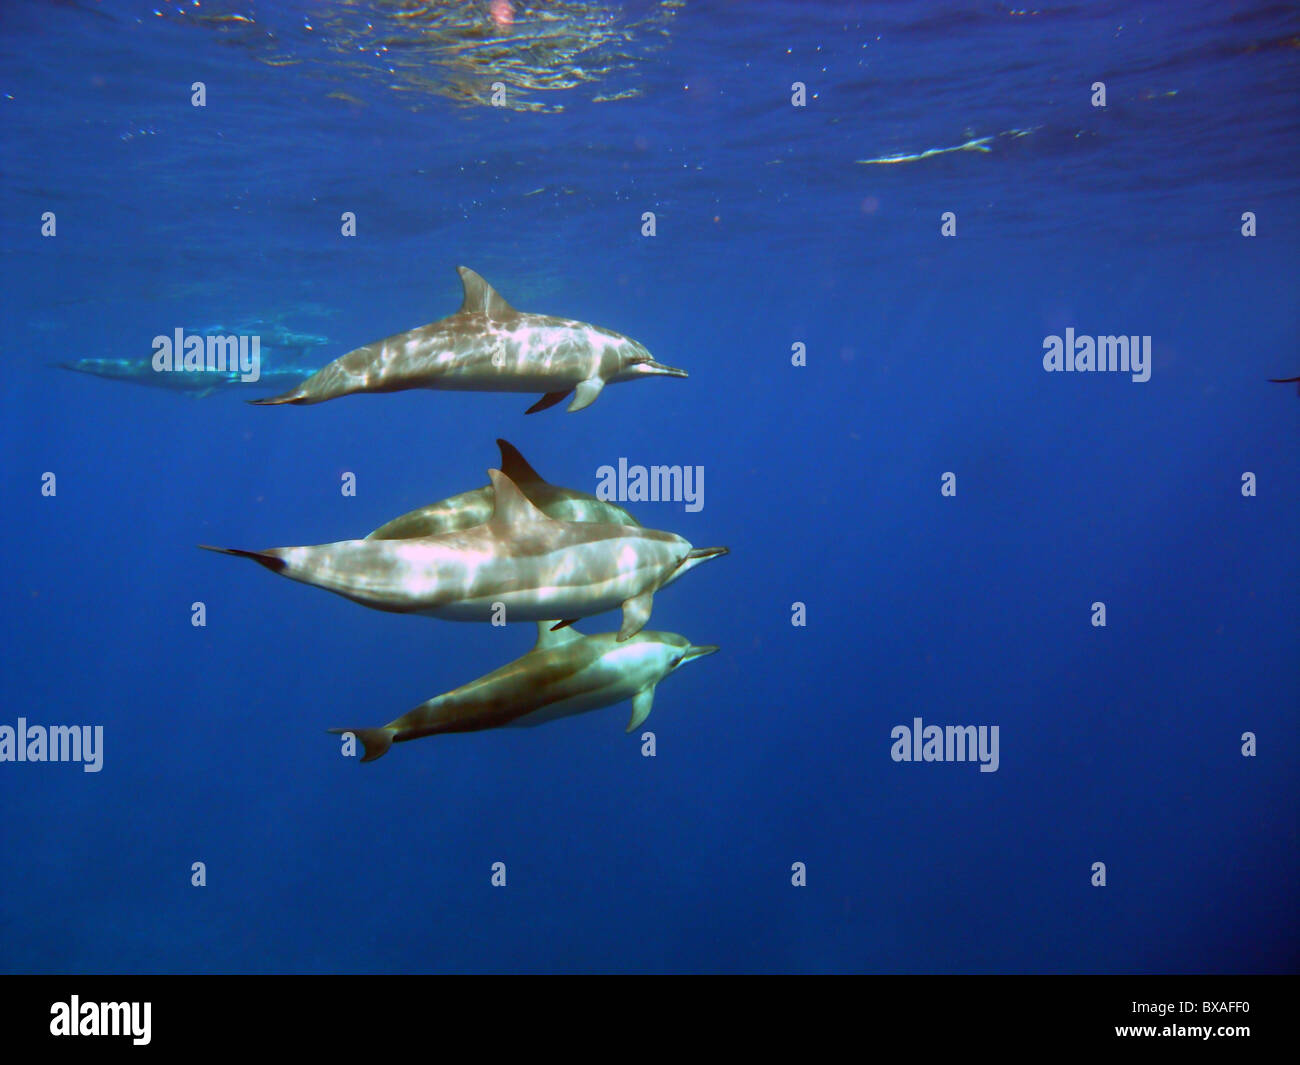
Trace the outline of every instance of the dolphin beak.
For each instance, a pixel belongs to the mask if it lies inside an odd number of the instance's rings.
[[[725,546],[712,546],[714,547],[694,548],[688,553],[685,562],[692,562],[696,564],[709,559],[729,554],[729,548]]]
[[[685,653],[681,661],[684,663],[692,660],[710,655],[720,650],[719,646],[715,645],[692,645]]]
[[[662,364],[655,360],[636,365],[637,372],[643,375],[666,376],[681,378],[689,377],[687,371]]]
[[[729,548],[722,546],[699,548],[692,549],[664,583],[665,586],[708,559],[728,554]]]

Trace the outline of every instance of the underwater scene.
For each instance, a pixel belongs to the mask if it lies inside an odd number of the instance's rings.
[[[65,0],[0,8],[3,295],[4,702],[0,710],[0,971],[15,974],[807,973],[1228,974],[1296,971],[1300,722],[1300,7],[1267,3],[739,2],[572,0]]]

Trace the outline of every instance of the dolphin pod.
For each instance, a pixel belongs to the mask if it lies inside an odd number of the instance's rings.
[[[460,621],[489,621],[503,608],[507,620],[579,619],[620,607],[624,618],[617,637],[622,642],[642,630],[651,613],[654,591],[703,562],[728,552],[726,547],[695,548],[676,534],[634,526],[555,520],[540,511],[503,472],[491,469],[493,509],[490,519],[464,530],[410,539],[347,540],[328,544],[252,551],[199,545],[206,549],[248,558],[285,577],[329,590],[371,608],[398,613],[422,614]]]
[[[457,268],[464,288],[463,304],[456,313],[432,323],[359,347],[332,362],[286,393],[249,402],[260,405],[313,404],[356,393],[378,393],[417,389],[468,391],[543,393],[526,413],[543,410],[573,396],[566,410],[579,411],[594,402],[606,384],[650,376],[687,377],[687,372],[658,363],[642,345],[619,333],[580,321],[516,311],[480,275],[463,266]]]
[[[361,740],[365,761],[375,761],[395,743],[441,733],[536,725],[631,699],[629,732],[647,719],[657,684],[683,663],[718,651],[714,645],[694,645],[678,634],[645,630],[657,591],[710,558],[729,553],[725,546],[698,548],[671,532],[645,528],[622,507],[587,493],[550,484],[506,441],[498,440],[502,468],[488,470],[490,484],[405,512],[359,539],[256,551],[198,545],[208,550],[248,558],[279,575],[324,589],[373,609],[465,621],[536,621],[539,635],[532,651],[483,677],[431,699],[380,728],[330,729]],[[542,393],[526,414],[549,408],[572,396],[567,410],[578,411],[594,402],[606,384],[647,376],[687,377],[685,371],[659,364],[636,340],[587,323],[515,311],[476,272],[458,267],[465,294],[461,308],[446,319],[357,348],[278,396],[250,401],[261,405],[312,404],[354,393],[415,389]],[[571,628],[574,621],[616,609],[622,612],[618,631],[584,636]]]
[[[530,727],[632,699],[632,712],[625,731],[630,732],[644,722],[651,711],[656,685],[685,662],[717,652],[716,645],[697,646],[675,633],[643,631],[621,643],[614,633],[583,635],[571,628],[556,630],[546,621],[540,621],[536,646],[527,654],[478,679],[425,702],[380,728],[330,728],[330,733],[357,736],[364,748],[363,763],[385,755],[392,744],[444,733],[477,731],[502,727]]]

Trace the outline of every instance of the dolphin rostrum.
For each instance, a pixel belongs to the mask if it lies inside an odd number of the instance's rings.
[[[716,645],[696,646],[675,633],[643,631],[621,643],[615,632],[583,636],[571,628],[553,630],[549,621],[540,621],[537,643],[529,653],[474,681],[425,702],[381,728],[329,729],[334,734],[353,733],[365,747],[364,763],[385,755],[393,742],[403,742],[442,733],[478,731],[500,727],[529,727],[632,699],[632,712],[626,732],[638,727],[650,714],[656,685],[683,663],[718,651]]]
[[[621,607],[623,618],[617,640],[624,641],[641,630],[650,616],[655,591],[703,561],[729,552],[725,547],[696,548],[672,533],[634,526],[560,521],[545,516],[501,470],[490,470],[495,505],[490,520],[463,530],[415,539],[342,541],[330,544],[251,551],[202,546],[209,550],[250,558],[278,574],[328,590],[374,609],[468,621],[492,620],[500,603],[509,622],[562,618],[561,624]]]
[[[559,520],[635,526],[641,524],[621,507],[587,493],[550,484],[543,479],[511,444],[499,438],[497,442],[501,453],[501,469],[536,507],[549,517]],[[365,538],[371,540],[418,538],[464,529],[488,521],[493,511],[493,488],[489,484],[416,509],[386,523]]]
[[[258,404],[314,404],[353,393],[398,391],[410,389],[544,393],[526,413],[547,409],[574,394],[566,410],[573,412],[592,404],[606,384],[648,376],[687,377],[687,372],[658,363],[642,345],[621,334],[583,322],[516,311],[478,274],[463,266],[457,268],[464,287],[463,305],[455,314],[427,325],[368,344],[343,355],[288,392],[252,402]]]

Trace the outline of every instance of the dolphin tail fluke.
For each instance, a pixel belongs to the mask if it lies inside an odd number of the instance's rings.
[[[268,405],[301,404],[308,402],[307,397],[296,388],[276,396],[248,400],[249,405]]]
[[[284,570],[287,564],[284,559],[267,552],[260,552],[238,549],[217,547],[209,545],[199,544],[200,548],[214,552],[252,559],[267,568],[278,573]]]
[[[386,727],[377,728],[332,728],[327,732],[337,735],[353,735],[363,744],[364,754],[360,761],[369,762],[378,759],[389,750],[393,742],[394,731]]]
[[[549,408],[558,404],[568,397],[573,390],[568,388],[568,390],[552,392],[545,394],[525,411],[526,414],[532,414]]]

